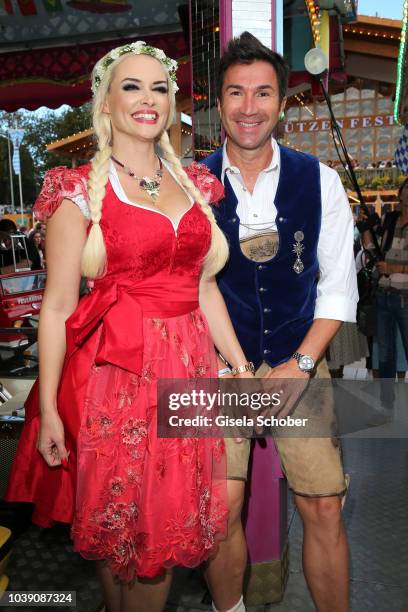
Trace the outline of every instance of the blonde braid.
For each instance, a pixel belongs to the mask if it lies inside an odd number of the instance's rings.
[[[106,191],[106,186],[109,174],[109,165],[112,149],[110,145],[111,137],[110,123],[108,117],[100,112],[99,108],[94,107],[94,123],[95,131],[98,141],[99,148],[92,162],[91,168],[88,179],[89,205],[91,216],[92,226],[87,239],[82,255],[81,268],[83,276],[90,278],[96,278],[104,274],[106,263],[106,250],[102,231],[100,225],[103,201]]]
[[[227,242],[225,236],[218,226],[211,207],[207,202],[202,194],[199,190],[189,178],[186,173],[170,142],[167,131],[164,131],[160,137],[159,144],[165,158],[171,165],[178,179],[195,201],[200,204],[202,210],[210,221],[211,227],[211,245],[204,261],[203,270],[203,276],[208,277],[213,276],[223,268],[228,258],[229,251]]]

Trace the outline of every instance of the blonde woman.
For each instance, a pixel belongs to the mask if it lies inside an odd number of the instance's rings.
[[[196,566],[215,553],[217,542],[225,535],[227,515],[225,492],[225,453],[223,440],[199,439],[158,439],[156,433],[156,385],[158,378],[215,377],[217,369],[214,343],[231,365],[251,376],[250,367],[238,343],[213,275],[223,267],[228,255],[226,240],[216,225],[209,201],[222,197],[222,187],[206,169],[195,164],[188,179],[166,136],[174,116],[177,66],[162,51],[139,42],[112,50],[96,64],[93,74],[93,121],[99,149],[91,163],[76,169],[56,168],[48,173],[34,211],[39,219],[47,220],[47,285],[42,305],[39,330],[40,378],[26,405],[27,418],[9,486],[8,499],[35,502],[34,522],[46,527],[56,521],[71,522],[74,546],[85,558],[98,560],[109,612],[162,611],[170,583],[169,568],[175,565]],[[87,277],[91,292],[77,302],[81,275]],[[158,158],[155,147],[158,142],[165,159]],[[215,597],[215,604],[224,610],[229,607]]]

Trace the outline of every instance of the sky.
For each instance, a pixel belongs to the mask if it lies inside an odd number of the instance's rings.
[[[375,16],[386,18],[397,19],[402,19],[403,13],[403,8],[404,0],[358,0],[358,13],[362,15]]]

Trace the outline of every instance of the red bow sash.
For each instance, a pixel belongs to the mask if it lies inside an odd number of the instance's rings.
[[[143,362],[143,317],[156,318],[168,318],[182,315],[192,311],[198,307],[198,280],[192,277],[175,275],[170,277],[150,278],[132,285],[120,285],[105,279],[95,282],[95,286],[91,293],[82,298],[76,310],[66,322],[67,344],[67,355],[70,356],[102,325],[101,335],[95,358],[95,365],[101,365],[109,363],[137,374],[141,373]]]

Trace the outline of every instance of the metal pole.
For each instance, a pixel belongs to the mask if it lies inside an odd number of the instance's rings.
[[[11,147],[10,138],[7,137],[8,147],[8,158],[9,164],[10,184],[11,202],[12,210],[13,215],[15,212],[14,189],[13,180],[13,178],[12,161],[11,156]]]
[[[368,218],[370,216],[370,212],[366,204],[356,177],[353,166],[350,159],[346,145],[345,145],[339,125],[336,120],[332,106],[330,97],[321,77],[318,78],[329,112],[332,126],[337,135],[339,143],[345,158],[346,164],[345,170],[356,192],[362,209]],[[383,259],[383,255],[381,251],[377,236],[372,227],[368,228],[373,242],[376,256],[379,260]]]
[[[24,222],[23,216],[24,214],[23,202],[22,187],[21,168],[21,166],[20,165],[19,181],[19,187],[20,201],[21,219],[21,223],[23,226]]]

